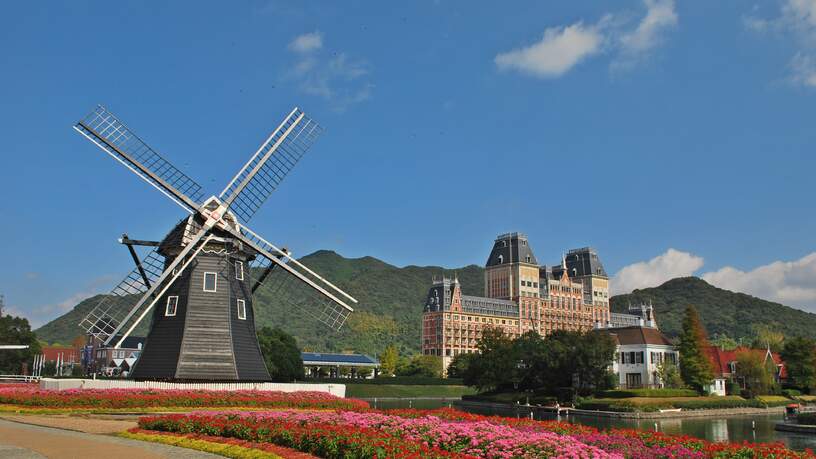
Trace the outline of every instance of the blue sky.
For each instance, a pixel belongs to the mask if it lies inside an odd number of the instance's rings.
[[[626,2],[522,2],[500,9],[495,2],[316,3],[250,2],[177,2],[162,4],[87,2],[7,5],[0,22],[0,116],[4,137],[0,175],[4,188],[0,289],[12,311],[28,315],[37,325],[69,309],[82,297],[107,290],[132,267],[126,250],[115,242],[122,231],[139,238],[159,239],[183,214],[177,206],[132,175],[71,129],[72,124],[97,104],[105,105],[170,161],[216,195],[286,113],[298,104],[327,130],[250,225],[272,241],[303,255],[325,247],[349,257],[370,255],[400,266],[483,264],[496,234],[515,230],[527,232],[541,262],[554,263],[567,248],[596,246],[620,291],[657,284],[672,277],[696,273],[721,286],[816,311],[816,212],[812,212],[816,103],[816,4],[815,0],[683,2],[637,0]]]

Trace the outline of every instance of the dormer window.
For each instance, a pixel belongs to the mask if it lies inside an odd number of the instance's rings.
[[[531,258],[528,254],[526,257],[526,262],[529,263],[531,262]]]
[[[503,263],[503,255],[499,254],[501,255],[498,255],[498,263],[501,264]]]

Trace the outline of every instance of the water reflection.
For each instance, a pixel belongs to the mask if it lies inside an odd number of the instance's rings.
[[[535,412],[536,419],[556,419],[566,422],[588,425],[602,429],[617,428],[634,428],[648,430],[657,430],[668,434],[687,435],[717,442],[772,442],[781,441],[791,449],[802,450],[806,448],[816,449],[816,436],[775,431],[773,426],[784,418],[782,414],[739,416],[716,418],[668,419],[659,420],[603,418],[570,415],[558,417],[554,413]],[[449,406],[476,414],[497,415],[512,417],[529,417],[530,411],[523,407],[500,408],[488,406],[456,406],[454,400],[403,399],[395,400],[377,400],[377,407],[382,409],[409,408],[430,409]],[[369,403],[374,406],[373,399],[368,399]]]

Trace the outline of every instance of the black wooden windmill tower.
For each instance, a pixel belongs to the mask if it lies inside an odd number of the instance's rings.
[[[264,142],[218,197],[205,198],[202,187],[168,162],[140,139],[111,113],[101,105],[73,127],[112,157],[190,213],[174,227],[161,242],[139,241],[123,236],[121,242],[127,245],[137,267],[81,321],[80,325],[104,345],[117,348],[152,311],[152,319],[144,348],[130,376],[137,379],[233,381],[262,381],[270,379],[256,337],[252,296],[260,288],[273,289],[273,299],[287,306],[299,309],[338,331],[352,311],[345,301],[356,302],[353,298],[296,260],[289,251],[276,247],[248,228],[246,224],[308,149],[321,131],[320,127],[296,107]],[[140,258],[133,246],[150,246],[149,254]]]

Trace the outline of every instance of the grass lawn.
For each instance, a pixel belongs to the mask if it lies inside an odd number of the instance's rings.
[[[474,389],[466,386],[456,385],[385,385],[363,384],[346,384],[346,397],[360,398],[407,397],[447,397],[452,398],[475,393]]]

